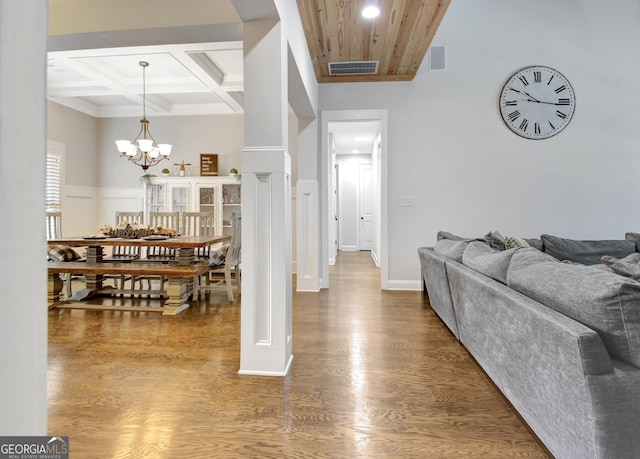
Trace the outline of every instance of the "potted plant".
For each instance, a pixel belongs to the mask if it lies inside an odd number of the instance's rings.
[[[230,176],[234,177],[239,181],[241,176],[236,168],[231,168],[229,174]]]
[[[151,178],[156,176],[154,174],[146,173],[140,177],[140,183],[148,185],[152,184],[151,183]]]
[[[161,170],[163,176],[169,176],[170,174],[170,172],[168,168],[164,168],[163,170],[162,168],[162,172]]]

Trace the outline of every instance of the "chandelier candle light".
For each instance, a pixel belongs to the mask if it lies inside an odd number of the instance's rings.
[[[133,142],[128,140],[119,140],[115,141],[117,148],[121,155],[137,165],[141,166],[144,171],[157,164],[164,159],[168,159],[173,145],[167,144],[156,144],[155,140],[151,135],[149,131],[149,122],[146,118],[146,88],[145,71],[149,64],[147,61],[140,61],[139,64],[143,70],[143,117],[140,121],[140,130]]]

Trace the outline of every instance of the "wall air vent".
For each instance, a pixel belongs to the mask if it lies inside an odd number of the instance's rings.
[[[328,64],[329,70],[329,74],[333,76],[338,75],[360,75],[375,74],[377,73],[379,61],[351,61],[349,62],[331,62]]]

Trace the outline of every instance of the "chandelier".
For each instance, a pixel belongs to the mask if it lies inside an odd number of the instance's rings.
[[[139,63],[143,70],[143,117],[140,121],[140,129],[137,135],[133,141],[125,140],[119,140],[115,141],[118,151],[130,161],[139,166],[145,171],[150,167],[169,157],[172,147],[170,144],[156,144],[155,140],[151,135],[149,131],[149,122],[146,118],[146,89],[145,70],[149,63],[141,60]]]

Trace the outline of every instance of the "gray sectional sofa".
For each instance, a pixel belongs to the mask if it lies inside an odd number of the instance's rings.
[[[625,241],[575,241],[547,235],[509,249],[494,248],[484,239],[464,239],[441,231],[435,248],[418,248],[424,285],[431,307],[471,354],[554,456],[558,458],[596,458],[619,459],[640,457],[640,281],[619,274],[601,262],[603,256],[622,263],[638,251],[637,234],[628,233]]]

